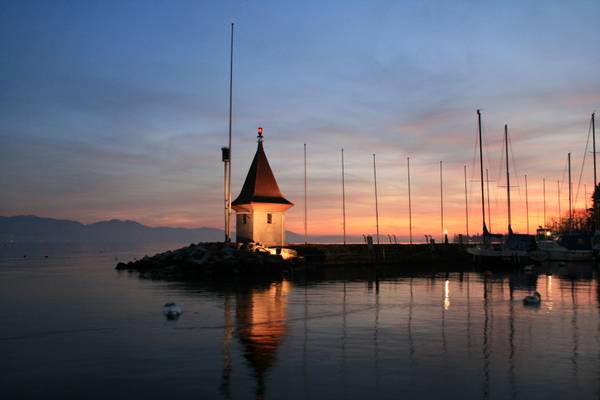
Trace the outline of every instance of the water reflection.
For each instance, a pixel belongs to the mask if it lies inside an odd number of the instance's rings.
[[[377,398],[398,395],[426,398],[462,396],[468,398],[528,398],[532,392],[559,397],[569,395],[571,387],[586,395],[598,395],[600,387],[596,380],[600,375],[600,338],[599,287],[594,266],[542,266],[536,270],[493,273],[432,273],[427,275],[361,271],[345,271],[325,277],[284,280],[266,285],[237,287],[223,296],[224,312],[223,357],[220,394],[225,398],[232,398],[232,388],[251,375],[254,398],[292,398],[364,396]],[[542,293],[542,307],[537,309],[523,307],[523,297],[535,291]],[[237,350],[245,363],[234,366]],[[447,382],[444,387],[438,387],[431,382]],[[548,382],[561,382],[559,389]],[[593,348],[594,358],[587,354]]]
[[[472,399],[597,398],[600,394],[600,295],[597,267],[583,264],[551,264],[524,271],[450,273],[431,270],[410,273],[397,269],[330,269],[277,282],[257,283],[166,282],[141,279],[133,274],[117,274],[113,270],[115,254],[97,252],[54,261],[54,257],[23,261],[0,268],[0,304],[4,304],[0,340],[0,371],[3,398],[39,399],[51,392],[56,398],[122,398],[124,384],[133,396],[160,400],[168,397],[300,399],[313,398],[468,398]],[[160,308],[166,301],[176,301],[186,311],[178,321],[165,321]],[[522,298],[535,291],[541,292],[542,304],[537,308],[523,307]]]
[[[256,399],[264,398],[265,390],[265,377],[267,372],[275,363],[277,356],[277,351],[286,332],[286,298],[291,284],[286,281],[271,284],[268,289],[257,289],[246,291],[239,291],[236,295],[236,334],[244,348],[243,352],[244,356],[253,370],[256,381]]]

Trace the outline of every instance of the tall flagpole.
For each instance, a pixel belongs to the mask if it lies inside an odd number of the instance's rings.
[[[341,151],[342,173],[342,200],[343,222],[343,243],[345,246],[346,242],[346,219],[345,198],[345,181],[344,160],[344,150],[342,147]]]
[[[465,212],[466,232],[467,240],[468,242],[469,232],[468,205],[467,184],[467,167],[468,166],[464,165],[464,181],[465,201]]]
[[[307,164],[306,147],[306,143],[304,143],[304,241],[306,245],[307,243]]]
[[[380,244],[379,233],[378,202],[377,186],[376,169],[376,157],[374,153],[373,154],[373,165],[374,183],[375,199],[376,221],[376,228],[377,242],[378,246]]]
[[[410,168],[410,157],[407,157],[407,162],[408,184],[408,192],[409,224],[409,243],[411,244],[413,243],[412,230],[412,214],[411,193],[411,189]]]

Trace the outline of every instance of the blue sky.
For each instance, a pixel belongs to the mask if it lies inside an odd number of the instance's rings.
[[[541,179],[562,180],[566,153],[571,151],[578,172],[585,147],[590,115],[600,104],[599,2],[373,2],[238,2],[230,1],[200,2],[37,2],[15,1],[0,5],[0,183],[4,189],[0,201],[0,215],[35,214],[90,222],[107,218],[130,218],[152,225],[221,227],[222,166],[219,148],[226,143],[228,106],[229,24],[235,22],[233,186],[237,195],[255,149],[256,126],[264,126],[266,151],[284,194],[299,206],[289,211],[289,228],[302,230],[302,144],[307,143],[309,151],[309,223],[312,233],[336,233],[340,228],[339,149],[346,148],[349,230],[356,234],[374,231],[371,154],[377,152],[383,232],[406,234],[406,156],[412,157],[416,229],[425,234],[438,232],[439,206],[438,162],[444,159],[447,226],[458,233],[463,225],[462,165],[467,164],[471,176],[476,129],[475,108],[483,109],[490,175],[498,178],[503,123],[509,124],[518,176],[529,174],[531,207],[539,218]],[[469,182],[472,206],[472,230],[479,229],[476,182]],[[502,189],[494,188],[494,216],[503,226]],[[515,208],[522,207],[522,183],[518,184]],[[592,186],[587,165],[583,180]]]

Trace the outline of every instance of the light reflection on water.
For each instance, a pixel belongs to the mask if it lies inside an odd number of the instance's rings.
[[[115,250],[100,252],[90,250],[59,258],[0,259],[0,353],[5,356],[0,371],[2,391],[10,398],[34,398],[49,393],[61,398],[73,398],[197,396],[203,398],[396,398],[400,396],[427,398],[591,398],[600,395],[600,328],[598,275],[595,267],[584,265],[547,267],[553,274],[499,273],[489,276],[479,273],[374,274],[366,270],[337,271],[318,278],[298,276],[290,280],[259,284],[216,285],[150,281],[113,270]],[[162,303],[173,300],[184,306],[184,314],[178,321],[166,321],[159,312]],[[536,290],[542,294],[541,307],[524,307],[521,299]],[[143,250],[120,251],[119,257],[143,256]]]

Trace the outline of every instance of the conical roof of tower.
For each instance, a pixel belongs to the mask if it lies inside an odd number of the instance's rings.
[[[291,206],[294,204],[283,197],[269,164],[264,150],[262,141],[259,141],[257,150],[249,170],[240,194],[232,203],[232,206],[236,206],[254,203],[269,203],[289,205]]]

